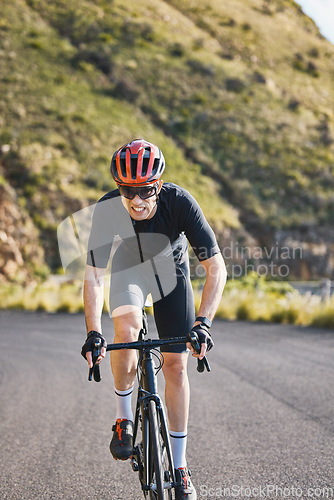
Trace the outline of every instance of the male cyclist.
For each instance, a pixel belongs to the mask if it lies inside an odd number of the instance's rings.
[[[113,154],[111,165],[111,173],[119,188],[104,195],[96,206],[91,231],[84,289],[85,316],[88,335],[82,353],[92,367],[92,347],[96,338],[101,338],[104,346],[106,342],[102,336],[101,317],[104,298],[103,286],[105,270],[110,259],[112,263],[110,295],[110,311],[113,318],[115,331],[114,342],[128,342],[136,340],[142,324],[142,308],[148,293],[152,293],[155,319],[159,337],[186,336],[192,329],[197,333],[202,349],[198,355],[189,343],[162,348],[164,359],[163,371],[166,383],[165,394],[174,464],[179,485],[176,499],[196,500],[196,491],[190,479],[186,459],[187,428],[189,403],[189,384],[187,374],[188,351],[201,360],[213,344],[210,332],[210,326],[221,298],[226,279],[225,265],[213,232],[196,201],[186,190],[172,183],[164,183],[161,179],[165,166],[165,160],[159,148],[153,144],[140,139],[125,145]],[[116,417],[110,449],[114,458],[124,460],[132,455],[133,414],[131,404],[131,397],[136,373],[137,355],[132,349],[111,352],[111,367],[114,379],[116,406]],[[207,273],[197,319],[195,313],[193,294],[189,273],[187,238]],[[164,269],[160,265],[165,260],[172,259],[175,271],[175,281],[171,287],[169,265]],[[156,263],[153,273],[155,280],[146,279],[147,262]],[[112,244],[118,235],[118,247],[111,252]],[[105,347],[103,347],[97,364],[105,357]],[[157,250],[152,249],[155,245],[154,235],[158,237]],[[112,210],[101,210],[111,202]],[[161,245],[160,235],[168,245]],[[107,242],[105,235],[110,234]]]

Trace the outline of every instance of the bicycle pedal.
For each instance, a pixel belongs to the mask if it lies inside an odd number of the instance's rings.
[[[168,483],[169,481],[170,483],[171,477],[170,473],[169,471],[165,471],[164,474],[164,481]]]
[[[130,459],[130,463],[132,468],[134,472],[138,472],[139,468],[138,464],[135,458],[132,456]]]

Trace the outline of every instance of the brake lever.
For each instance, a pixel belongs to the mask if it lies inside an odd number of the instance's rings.
[[[101,381],[100,369],[99,365],[96,364],[97,358],[100,356],[101,352],[102,343],[101,339],[96,339],[95,343],[95,347],[93,351],[92,352],[92,358],[93,366],[89,370],[88,380],[91,381],[94,375],[94,379],[97,383]]]
[[[209,373],[211,370],[211,368],[207,359],[205,355],[201,360],[197,358],[197,371],[201,373],[206,369]],[[198,353],[200,353],[201,349],[200,345],[198,341],[198,337],[196,333],[192,331],[191,331],[189,335],[190,337],[190,342],[192,346],[196,351]]]

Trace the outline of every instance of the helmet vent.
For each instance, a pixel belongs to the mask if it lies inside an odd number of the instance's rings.
[[[149,162],[149,158],[145,157],[143,158],[142,175],[146,176],[148,170]]]
[[[154,161],[153,170],[158,170],[160,165],[160,159],[158,158],[157,157]]]
[[[137,158],[135,158],[131,157],[131,176],[134,180],[136,178],[137,172]]]

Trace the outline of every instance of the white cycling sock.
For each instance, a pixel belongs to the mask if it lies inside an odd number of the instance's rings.
[[[174,464],[174,468],[178,469],[187,465],[186,458],[187,433],[187,431],[176,432],[171,430],[170,433],[170,439],[171,445]]]
[[[133,421],[134,420],[133,416],[132,405],[131,406],[132,401],[132,397],[133,387],[127,390],[119,390],[115,388],[116,413],[116,420],[120,418],[121,419],[125,419]]]

